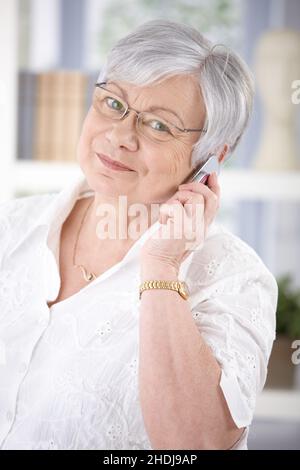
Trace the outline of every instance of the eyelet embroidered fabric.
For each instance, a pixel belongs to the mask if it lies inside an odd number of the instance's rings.
[[[111,268],[74,295],[48,308],[47,301],[56,299],[60,285],[57,251],[61,226],[83,188],[88,190],[86,181],[81,178],[60,193],[29,196],[2,203],[0,209],[0,449],[153,449],[144,425],[138,392],[139,338],[139,252],[142,241],[137,241],[121,262]],[[237,426],[244,429],[242,436],[232,449],[247,449],[247,438],[255,407],[256,397],[265,384],[268,361],[275,335],[275,316],[278,292],[276,280],[252,248],[219,224],[212,223],[203,246],[190,254],[181,265],[179,277],[187,282],[191,294],[188,300],[193,318],[202,336],[211,349],[222,369],[220,385],[230,412]]]

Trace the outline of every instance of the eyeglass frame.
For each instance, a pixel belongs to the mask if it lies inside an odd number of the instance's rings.
[[[111,91],[111,93],[115,94],[115,96],[119,97],[124,104],[126,104],[126,108],[123,115],[120,118],[115,120],[121,120],[128,115],[130,111],[134,111],[136,114],[138,119],[140,114],[142,114],[146,112],[147,111],[138,111],[131,107],[129,107],[128,103],[122,98],[117,94],[115,92]],[[206,133],[207,129],[204,128],[200,129],[186,128],[182,129],[175,125],[175,124],[171,123],[167,120],[163,119],[165,121],[171,126],[175,128],[179,131],[185,133],[185,134],[191,132],[201,132]],[[110,90],[108,90],[104,87],[101,85],[105,85],[108,83],[106,82],[96,82],[93,86],[98,87],[110,92]],[[177,137],[172,134],[171,134],[173,138],[177,139]]]

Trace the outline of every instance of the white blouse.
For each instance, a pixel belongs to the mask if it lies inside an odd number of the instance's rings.
[[[138,289],[140,282],[139,251],[146,238],[158,228],[159,222],[151,226],[132,246],[123,259],[72,296],[48,308],[47,303],[56,299],[60,289],[59,258],[60,228],[78,199],[92,194],[85,177],[80,175],[60,192],[21,197],[0,204],[0,449],[152,449],[144,425],[138,393],[139,312],[140,304]],[[180,267],[179,278],[187,281],[191,294],[189,299],[192,315],[201,335],[212,350],[222,369],[220,385],[235,423],[240,428],[245,427],[242,437],[232,449],[247,449],[247,438],[254,411],[256,398],[265,383],[268,361],[275,335],[275,316],[278,292],[276,280],[252,248],[217,222],[213,222],[209,228],[204,245],[186,258]]]

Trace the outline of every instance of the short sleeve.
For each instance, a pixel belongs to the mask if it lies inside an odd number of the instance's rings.
[[[50,194],[44,194],[40,195],[31,195],[14,198],[0,203],[0,268],[3,259],[8,250],[15,245],[18,241],[25,233],[28,228],[34,224],[41,213],[52,199],[54,195]]]
[[[238,428],[247,427],[252,422],[256,401],[257,394],[262,390],[266,379],[268,362],[275,336],[278,287],[274,277],[253,249],[239,238],[232,234],[221,235],[210,238],[200,251],[194,253],[186,277],[191,292],[190,296],[192,315],[203,338],[211,349],[222,369],[220,385],[232,417]]]
[[[0,267],[1,265],[2,259],[7,247],[9,242],[12,225],[12,218],[18,209],[18,199],[13,199],[6,201],[0,203]]]

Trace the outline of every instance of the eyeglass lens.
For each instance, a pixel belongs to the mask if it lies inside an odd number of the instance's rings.
[[[152,140],[161,142],[169,140],[176,136],[176,133],[167,121],[149,112],[138,113],[137,125],[141,133]],[[128,107],[125,101],[112,92],[101,87],[96,87],[93,102],[96,111],[105,117],[115,120],[119,120],[123,118],[126,113]]]

